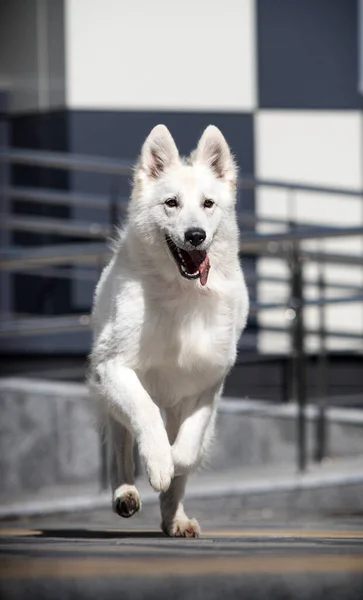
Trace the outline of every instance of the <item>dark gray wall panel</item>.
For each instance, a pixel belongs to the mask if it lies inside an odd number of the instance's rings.
[[[322,109],[354,109],[362,107],[362,101],[358,93],[358,46],[357,23],[357,0],[257,0],[258,77],[259,93],[259,106],[263,108]]]
[[[10,145],[15,148],[58,151],[67,152],[67,113],[62,111],[45,113],[36,112],[25,114],[11,115],[10,122]],[[13,310],[20,313],[37,314],[62,314],[70,312],[70,286],[69,281],[55,278],[47,278],[24,274],[13,274]],[[11,169],[11,183],[16,186],[47,188],[64,190],[68,189],[68,173],[63,170],[37,167],[26,165],[14,165]],[[11,212],[18,215],[36,215],[67,219],[71,215],[68,206],[58,205],[50,205],[16,200],[11,203]],[[14,231],[11,236],[12,244],[20,246],[34,246],[61,243],[66,243],[65,239],[55,235]]]
[[[253,115],[249,113],[194,113],[186,112],[98,111],[75,110],[70,112],[70,151],[77,153],[84,153],[126,159],[133,161],[137,158],[142,144],[151,129],[158,123],[164,123],[170,130],[176,141],[178,148],[182,154],[189,154],[196,144],[198,139],[206,126],[212,123],[219,127],[222,131],[235,154],[242,173],[254,174],[253,121]],[[99,185],[102,186],[101,179]]]

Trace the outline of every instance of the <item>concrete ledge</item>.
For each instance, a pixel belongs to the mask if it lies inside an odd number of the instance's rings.
[[[298,407],[296,403],[284,404],[274,404],[262,400],[240,399],[224,397],[221,407],[221,412],[228,414],[238,415],[239,414],[260,416],[263,417],[276,417],[284,419],[296,419],[298,412]],[[350,423],[353,425],[363,425],[363,409],[326,407],[326,417],[329,422]],[[311,404],[306,406],[306,418],[310,421],[315,421],[318,414],[318,410],[316,405]]]
[[[71,382],[51,381],[43,379],[39,379],[16,377],[9,377],[5,378],[0,378],[0,392],[5,391],[46,394],[50,396],[53,395],[61,398],[68,399],[78,397],[84,398],[88,397],[88,392],[86,386],[83,384]]]
[[[78,383],[27,378],[15,377],[10,377],[6,378],[0,378],[0,393],[6,391],[24,393],[28,394],[35,393],[44,394],[66,400],[86,399],[89,397],[87,388],[84,384]],[[295,403],[285,404],[276,404],[258,399],[254,399],[232,398],[225,396],[221,403],[219,411],[224,414],[245,415],[251,415],[269,417],[275,417],[287,419],[294,419],[297,415],[298,408]],[[326,408],[327,419],[331,422],[343,422],[355,425],[363,424],[363,409],[337,408]],[[308,420],[315,420],[317,415],[317,409],[315,405],[307,405],[306,410],[306,415]]]
[[[64,483],[97,481],[100,463],[99,438],[97,431],[97,417],[84,385],[51,382],[17,378],[0,379],[0,458],[1,498],[28,490],[35,490],[48,485]]]
[[[28,491],[46,490],[49,486],[79,484],[97,486],[100,467],[100,441],[97,429],[97,418],[85,385],[81,384],[12,377],[0,379],[0,471],[1,485],[0,498],[2,502]],[[215,472],[250,466],[272,465],[296,465],[296,421],[297,407],[293,405],[276,405],[259,401],[224,398],[220,406],[216,439],[208,463]],[[327,410],[328,434],[328,455],[332,458],[353,457],[360,454],[363,448],[363,410],[331,408]],[[310,461],[314,452],[316,410],[315,406],[307,406],[307,450]]]
[[[223,398],[219,412],[216,440],[209,463],[216,469],[236,467],[243,465],[284,464],[295,464],[296,460],[297,418],[297,408],[295,404],[279,405],[258,401]],[[363,410],[328,408],[326,412],[327,423],[326,436],[326,452],[328,457],[333,458],[353,457],[362,453],[363,445]],[[306,409],[307,425],[306,429],[308,461],[313,461],[315,446],[315,429],[317,410],[316,406],[310,405]]]
[[[235,507],[261,509],[261,508],[287,510],[292,509],[312,513],[323,513],[329,511],[337,511],[354,512],[363,510],[363,456],[358,459],[349,461],[341,461],[321,467],[313,467],[310,472],[302,475],[296,474],[292,469],[287,467],[275,469],[266,468],[251,472],[245,469],[233,470],[223,473],[202,473],[193,477],[188,484],[186,501],[190,506],[197,506],[204,512],[219,510],[228,511]],[[0,506],[0,520],[8,519],[80,512],[98,509],[111,508],[110,491],[100,493],[94,488],[86,490],[81,486],[70,488],[65,487],[53,490],[53,497],[43,498],[39,495],[34,499],[29,498],[25,501]],[[137,484],[144,507],[158,505],[158,495],[153,491],[145,480],[141,480]]]

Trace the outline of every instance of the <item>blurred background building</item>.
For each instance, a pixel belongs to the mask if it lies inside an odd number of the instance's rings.
[[[363,89],[359,90],[359,42],[363,29],[359,19],[359,0],[227,0],[223,2],[147,0],[2,0],[0,8],[0,60],[1,144],[8,151],[23,149],[114,159],[132,164],[148,131],[160,121],[168,125],[182,153],[189,153],[205,126],[212,122],[222,129],[237,158],[243,180],[282,182],[283,186],[247,185],[238,190],[241,232],[273,233],[287,231],[298,224],[355,227],[363,226],[363,197],[345,194],[363,189]],[[121,208],[127,200],[130,176],[87,170],[49,168],[8,160],[0,163],[2,215],[1,244],[3,251],[60,245],[102,239],[102,227],[121,219]],[[362,349],[363,319],[363,268],[358,260],[363,254],[363,236],[306,240],[301,246],[308,251],[352,255],[351,263],[309,261],[304,268],[306,305],[304,312],[306,330],[319,330],[320,308],[314,301],[319,295],[318,286],[308,284],[324,276],[324,296],[357,295],[358,301],[330,303],[324,307],[324,329],[330,334],[324,341],[327,351],[349,354],[353,363]],[[102,261],[91,267],[73,265],[12,271],[2,269],[0,302],[3,318],[21,330],[20,317],[88,315]],[[273,240],[266,258],[247,252],[243,258],[253,301],[259,309],[251,313],[248,330],[241,343],[241,350],[271,356],[287,357],[291,349],[287,311],[270,305],[287,302],[290,294],[288,265],[284,256],[273,258]],[[41,335],[35,326],[32,335],[15,335],[9,325],[2,338],[1,352],[20,368],[23,355],[74,356],[82,364],[90,346],[90,332],[81,326]],[[319,335],[306,335],[306,349],[313,354],[321,347]],[[103,210],[78,200],[91,197],[103,200]],[[294,183],[325,188],[326,192],[295,188]],[[259,395],[253,386],[239,393]],[[78,224],[90,224],[80,236]],[[257,367],[255,385],[261,379]]]

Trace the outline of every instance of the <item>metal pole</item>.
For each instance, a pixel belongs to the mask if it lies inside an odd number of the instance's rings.
[[[305,413],[306,401],[306,370],[304,350],[304,333],[303,310],[303,291],[302,262],[298,243],[293,243],[291,250],[290,258],[291,280],[291,307],[294,312],[294,317],[292,320],[292,349],[294,389],[298,406],[297,427],[297,467],[300,472],[304,472],[306,468],[306,417]]]
[[[111,183],[110,197],[109,210],[109,223],[112,229],[112,234],[114,234],[117,226],[119,225],[119,207],[118,196],[119,198],[118,184],[114,179]]]
[[[108,488],[108,480],[107,459],[107,455],[108,451],[107,444],[107,438],[100,430],[99,437],[100,461],[100,490],[103,491]]]
[[[317,368],[318,368],[318,393],[319,399],[317,403],[317,416],[315,432],[315,444],[314,459],[318,462],[322,461],[326,454],[327,435],[326,422],[326,399],[328,395],[327,372],[326,332],[325,305],[323,302],[319,306],[319,334],[320,350]],[[318,281],[319,296],[322,301],[325,297],[325,290],[326,288],[324,272],[324,263],[320,263]]]
[[[100,458],[99,473],[99,477],[100,491],[105,491],[108,487],[108,463],[107,459],[108,451],[106,429],[105,425],[101,425],[99,422],[99,454]],[[98,279],[100,278],[103,270],[104,264],[101,257],[98,257],[97,268],[99,275]]]

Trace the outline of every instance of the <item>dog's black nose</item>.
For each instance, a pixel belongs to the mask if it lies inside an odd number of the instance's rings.
[[[190,243],[191,244],[196,247],[200,245],[205,239],[206,237],[206,233],[203,229],[199,228],[189,228],[185,233],[185,241]]]

